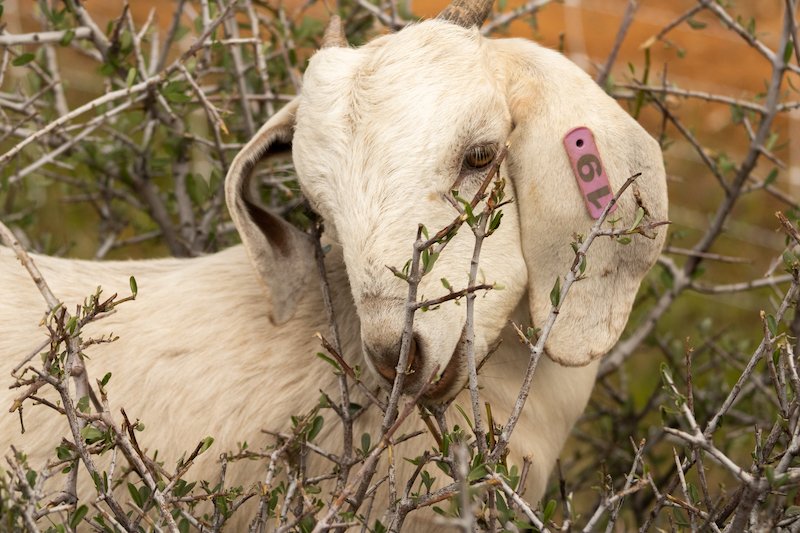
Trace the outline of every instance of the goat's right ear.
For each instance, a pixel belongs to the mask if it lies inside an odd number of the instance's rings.
[[[251,174],[258,162],[279,150],[285,149],[291,145],[295,115],[298,105],[298,99],[294,99],[266,122],[237,155],[230,166],[225,183],[226,200],[231,216],[252,263],[266,287],[270,309],[270,318],[274,324],[282,324],[289,320],[295,311],[299,297],[314,267],[314,250],[311,238],[278,216],[269,212],[248,196]]]
[[[507,167],[518,198],[522,250],[528,269],[529,306],[534,324],[542,327],[550,312],[552,290],[557,279],[566,273],[576,258],[570,244],[592,227],[598,211],[589,211],[587,204],[599,211],[630,176],[641,174],[628,193],[619,198],[613,218],[620,220],[618,227],[633,223],[639,212],[644,213],[644,223],[667,220],[667,193],[662,154],[658,143],[584,72],[561,54],[520,39],[493,41],[498,54],[494,59],[507,86],[509,110],[515,126],[507,159]],[[657,228],[649,235],[632,234],[627,247],[607,237],[596,238],[588,254],[583,278],[573,285],[545,346],[548,357],[563,365],[583,366],[607,353],[618,340],[628,319],[640,282],[658,258],[665,239],[666,228]],[[589,186],[585,198],[582,192],[584,184]],[[571,157],[577,157],[574,173]],[[609,180],[601,184],[600,176]]]

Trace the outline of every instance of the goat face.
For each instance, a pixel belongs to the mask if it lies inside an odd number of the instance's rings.
[[[492,153],[509,141],[511,147],[500,175],[509,179],[505,192],[515,200],[503,207],[503,224],[482,246],[479,278],[504,286],[477,297],[474,328],[476,360],[485,357],[525,293],[533,324],[542,324],[550,308],[550,291],[558,276],[565,274],[575,257],[569,244],[592,225],[563,144],[566,133],[579,126],[591,129],[614,191],[633,173],[643,173],[632,194],[620,200],[615,217],[628,224],[641,206],[652,219],[666,219],[666,188],[660,150],[656,142],[582,71],[560,55],[523,40],[488,40],[475,29],[436,19],[415,25],[359,48],[324,48],[313,57],[305,74],[302,94],[267,124],[235,160],[227,182],[229,206],[244,241],[269,290],[277,322],[291,315],[293,291],[308,271],[306,243],[284,224],[243,199],[247,170],[276,139],[292,140],[293,159],[303,191],[342,251],[361,326],[363,347],[368,361],[387,384],[392,380],[399,353],[408,292],[407,283],[390,273],[389,266],[400,268],[410,259],[418,224],[424,224],[432,233],[447,225],[458,214],[447,199],[457,181],[460,197],[471,198],[486,174],[481,156]],[[637,234],[627,248],[608,239],[593,244],[584,278],[574,286],[545,348],[550,357],[563,365],[584,365],[605,353],[619,339],[640,282],[658,255],[664,239],[663,233],[648,238]],[[430,400],[443,401],[459,391],[466,378],[464,349],[465,311],[451,301],[432,311],[417,314],[414,323],[415,350],[411,357],[412,377],[406,380],[407,392],[416,392],[435,367],[444,372],[442,382],[427,394]],[[475,240],[464,226],[438,259],[431,274],[423,278],[418,293],[428,299],[442,294],[441,277],[457,289],[466,286]]]
[[[293,154],[303,192],[341,244],[353,296],[361,322],[362,341],[367,360],[388,381],[394,378],[404,323],[408,286],[386,267],[401,268],[410,258],[418,224],[424,224],[433,234],[459,215],[448,200],[457,181],[460,196],[471,199],[487,173],[491,154],[503,147],[511,130],[511,118],[497,73],[492,70],[479,33],[437,20],[414,26],[358,49],[326,48],[310,60],[296,118]],[[487,282],[496,282],[505,288],[480,295],[475,304],[475,354],[486,354],[524,292],[527,274],[521,250],[516,205],[504,206],[502,227],[486,241],[481,253],[481,274]],[[463,381],[465,308],[449,301],[437,309],[415,314],[411,374],[406,380],[412,392],[437,367],[445,373],[431,396],[452,392]],[[430,298],[446,293],[440,280],[444,278],[455,288],[466,287],[475,238],[465,225],[445,249],[419,287],[419,296]]]

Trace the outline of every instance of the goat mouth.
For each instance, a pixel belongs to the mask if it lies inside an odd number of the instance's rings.
[[[433,404],[443,404],[454,398],[459,392],[467,387],[467,364],[466,341],[466,328],[465,328],[450,360],[438,379],[429,385],[422,397],[424,403]],[[489,345],[488,350],[481,358],[476,353],[476,362],[477,370],[480,371],[481,367],[498,348],[502,341],[499,336]]]
[[[466,327],[465,327],[447,364],[434,381],[427,385],[427,388],[421,397],[421,402],[425,404],[442,404],[447,402],[465,386],[467,365],[466,342]],[[406,392],[417,390],[423,385],[420,381],[424,379],[423,361],[417,355],[417,340],[411,346],[409,354],[407,367],[409,372],[406,378]],[[376,372],[383,378],[384,385],[391,388],[396,375],[395,368],[374,364]],[[499,339],[492,344],[490,350],[481,358],[476,353],[476,360],[481,360],[489,356],[498,347]]]
[[[424,401],[428,403],[442,403],[448,400],[456,388],[455,386],[460,380],[466,366],[466,328],[464,328],[454,351],[447,365],[439,375],[439,378],[428,386],[423,396]]]
[[[434,403],[442,403],[448,399],[449,395],[458,379],[465,362],[465,355],[460,345],[454,352],[443,372],[439,376],[437,380],[429,385],[422,398],[427,402]]]

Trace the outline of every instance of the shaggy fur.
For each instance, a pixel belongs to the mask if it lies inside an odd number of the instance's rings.
[[[147,425],[140,439],[169,465],[206,435],[215,436],[214,451],[230,450],[245,439],[252,447],[270,442],[259,430],[287,430],[290,416],[313,406],[321,388],[335,394],[335,376],[313,356],[320,349],[313,333],[326,330],[318,277],[306,237],[246,199],[250,168],[276,141],[293,142],[293,157],[304,194],[325,220],[332,249],[326,258],[345,353],[371,369],[374,357],[396,356],[407,286],[386,269],[407,262],[418,222],[435,232],[456,214],[444,197],[464,170],[461,160],[470,147],[512,141],[503,174],[514,203],[505,206],[502,227],[483,244],[480,278],[505,286],[476,299],[476,355],[480,361],[499,338],[504,342],[480,372],[483,400],[491,404],[496,420],[504,421],[513,405],[528,359],[528,350],[514,338],[507,321],[541,324],[550,306],[548,294],[557,276],[565,274],[574,259],[569,243],[591,226],[561,141],[568,130],[582,125],[591,128],[615,190],[636,171],[643,174],[634,187],[651,220],[665,220],[667,204],[664,172],[659,145],[583,72],[557,53],[523,40],[487,40],[477,30],[429,20],[356,49],[325,48],[315,55],[306,72],[301,96],[266,124],[233,162],[226,184],[227,200],[244,245],[204,258],[101,263],[40,257],[34,258],[58,297],[73,305],[98,286],[125,294],[130,274],[139,281],[139,298],[86,330],[93,334],[113,332],[121,337],[117,343],[92,347],[87,365],[93,379],[111,370],[110,399]],[[511,443],[510,463],[520,464],[525,455],[533,458],[526,499],[540,499],[551,469],[571,429],[586,405],[595,377],[597,361],[620,337],[640,282],[663,246],[663,230],[652,241],[636,234],[628,248],[601,238],[591,247],[585,278],[573,286],[536,374],[530,396]],[[14,325],[0,337],[0,376],[4,376],[43,337],[36,325],[44,312],[40,296],[8,250],[0,249],[0,323]],[[416,313],[415,330],[419,346],[417,376],[459,357],[465,307],[449,303],[434,311]],[[27,433],[20,436],[16,414],[0,414],[0,451],[13,444],[29,452],[35,465],[51,454],[65,430],[63,422],[42,408],[25,408]],[[431,298],[442,294],[442,276],[458,289],[466,283],[474,239],[464,227],[420,285],[420,294]],[[631,192],[622,198],[615,216],[630,224],[639,205]],[[463,364],[457,381],[439,400],[454,396],[469,411]],[[231,481],[250,485],[265,476],[261,470],[233,467]],[[209,453],[194,467],[192,478],[214,478],[214,453]],[[355,433],[377,432],[381,421],[374,409],[358,421]],[[322,446],[336,449],[339,436],[331,415],[320,439]],[[433,442],[407,441],[396,453],[412,458]],[[482,176],[467,173],[461,195],[471,197]],[[9,406],[14,393],[0,387],[0,405]],[[389,386],[379,374],[366,375],[368,382]],[[407,421],[403,432],[422,427],[417,419]],[[407,390],[412,393],[423,384],[411,376]],[[330,467],[315,457],[317,472]],[[400,477],[412,466],[400,460]]]

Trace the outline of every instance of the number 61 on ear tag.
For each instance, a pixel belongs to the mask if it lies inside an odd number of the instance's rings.
[[[585,127],[580,127],[570,130],[564,137],[564,145],[570,160],[571,166],[591,218],[598,219],[607,205],[613,197],[613,193],[610,187],[609,179],[604,167],[591,130]],[[610,212],[614,211],[618,206],[614,205]]]

